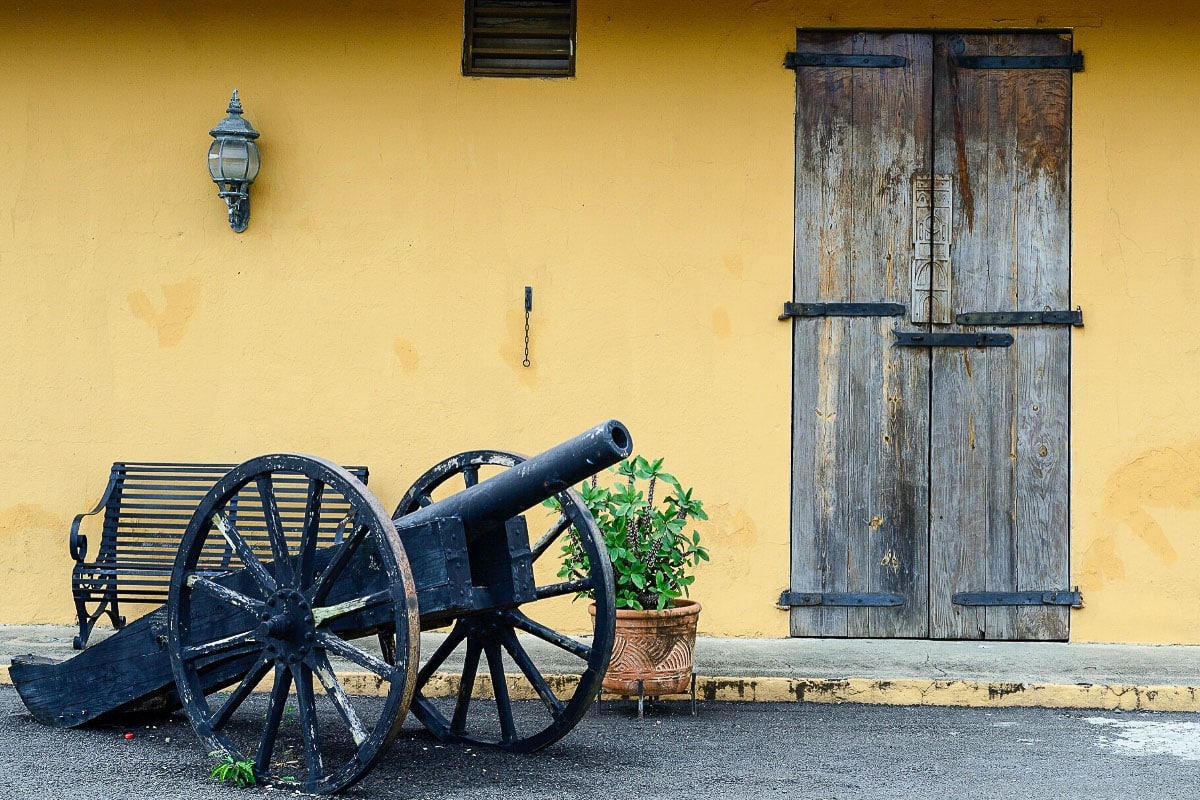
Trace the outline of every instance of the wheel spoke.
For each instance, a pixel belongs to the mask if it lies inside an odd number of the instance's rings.
[[[421,507],[425,507],[431,505],[433,501],[430,495],[426,493],[423,493],[418,496],[417,501]]]
[[[382,590],[372,594],[352,599],[330,606],[313,607],[312,612],[314,620],[314,625],[319,626],[327,622],[335,620],[348,614],[364,610],[373,606],[392,603],[391,590]]]
[[[283,664],[275,664],[274,684],[271,691],[268,708],[255,759],[255,774],[261,776],[268,773],[272,754],[275,746],[277,735],[289,695],[291,680],[291,673]]]
[[[485,654],[487,658],[494,696],[501,729],[501,744],[510,743],[515,737],[515,725],[503,665],[503,660],[500,645],[497,641],[490,639],[484,645]]]
[[[361,666],[389,681],[394,679],[397,667],[390,665],[378,658],[346,642],[328,631],[317,631],[317,640],[319,645],[334,654]]]
[[[553,525],[537,541],[531,550],[533,560],[537,560],[559,537],[565,531],[571,527],[571,519],[565,514],[561,514]]]
[[[555,631],[531,619],[520,612],[514,610],[506,613],[506,619],[516,627],[585,660],[590,658],[592,651],[590,646]]]
[[[262,602],[215,582],[196,573],[187,576],[186,585],[193,590],[201,590],[227,605],[248,611],[256,615],[260,613],[264,606]]]
[[[560,718],[563,712],[564,705],[556,696],[511,629],[506,629],[501,636],[501,642],[555,718]]]
[[[477,637],[468,639],[463,668],[451,723],[451,731],[456,734],[462,734],[465,729],[466,718],[474,687],[482,646]]]
[[[296,687],[296,695],[307,773],[304,783],[305,787],[311,790],[316,788],[323,774],[323,764],[320,749],[317,713],[313,688],[313,674],[311,669],[306,663],[293,664],[291,669]]]
[[[351,533],[337,549],[329,563],[316,581],[313,592],[313,606],[322,603],[347,565],[366,537],[369,531],[369,527],[355,519]]]
[[[463,473],[464,483],[467,488],[477,485],[479,481],[479,465],[470,464],[463,468]]]
[[[274,593],[277,587],[274,579],[259,560],[248,543],[225,514],[217,510],[212,516],[212,522],[218,529],[228,544],[237,554],[255,581],[266,594]]]
[[[451,631],[421,669],[418,675],[417,684],[418,689],[425,685],[434,672],[467,636],[465,628],[460,622]]]
[[[397,662],[397,639],[394,631],[390,632],[378,632],[377,639],[379,643],[383,660],[387,663],[394,666]]]
[[[356,745],[360,746],[368,739],[370,735],[351,703],[349,698],[336,676],[327,656],[322,653],[315,653],[310,656],[311,661],[310,666],[345,723],[349,729]]]
[[[302,589],[306,589],[315,578],[315,556],[317,548],[321,518],[321,504],[323,499],[324,483],[315,479],[310,479],[304,514],[304,525],[300,542],[297,585]]]
[[[289,549],[270,474],[263,474],[258,477],[256,481],[275,567],[275,573],[284,584],[295,584]]]
[[[183,658],[187,661],[192,662],[210,656],[219,654],[224,655],[240,646],[253,643],[257,644],[257,630],[251,630],[201,644],[187,646],[182,649]]]
[[[191,658],[184,655],[185,662],[192,668],[198,671],[208,669],[214,666],[259,655],[263,649],[262,643],[256,640],[247,642],[205,655],[197,655]]]
[[[211,725],[214,730],[218,730],[223,727],[230,718],[270,670],[274,662],[270,660],[261,660],[252,670],[248,672],[211,721]]]
[[[536,588],[535,593],[538,600],[569,594],[573,594],[586,591],[593,588],[594,582],[590,576],[586,578],[554,584]]]

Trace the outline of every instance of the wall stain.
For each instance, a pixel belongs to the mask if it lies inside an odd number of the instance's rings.
[[[420,356],[415,347],[409,340],[402,338],[396,338],[393,343],[393,351],[400,364],[401,369],[408,374],[412,374],[418,371],[421,360]]]
[[[732,335],[732,328],[728,312],[724,307],[719,307],[713,310],[712,319],[712,325],[714,333],[718,339],[729,339]]]
[[[742,256],[737,253],[728,253],[723,256],[723,265],[726,272],[731,276],[738,279],[742,278],[744,271],[744,264]]]
[[[69,523],[67,519],[50,512],[43,507],[35,504],[23,503],[0,510],[0,537],[48,533],[53,534],[62,534],[65,542],[65,532],[69,530]]]
[[[1101,586],[1112,580],[1123,580],[1126,576],[1124,561],[1117,553],[1115,536],[1107,535],[1098,539],[1089,546],[1082,557],[1081,577],[1084,583],[1090,586]]]
[[[1132,461],[1112,474],[1105,484],[1103,512],[1108,521],[1109,536],[1113,537],[1117,526],[1126,526],[1163,564],[1173,564],[1179,557],[1170,537],[1146,507],[1167,508],[1184,512],[1200,511],[1200,441],[1192,441],[1178,446],[1146,450]],[[1102,548],[1096,558],[1104,558]]]
[[[129,294],[127,300],[133,315],[155,329],[160,347],[173,347],[181,342],[186,332],[187,327],[199,307],[201,284],[200,278],[191,278],[178,283],[161,285],[161,292],[166,302],[160,312],[145,292],[140,290]]]

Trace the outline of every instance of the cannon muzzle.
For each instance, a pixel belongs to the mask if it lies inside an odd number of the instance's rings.
[[[511,468],[449,497],[393,520],[399,529],[413,528],[440,518],[454,516],[461,519],[469,541],[483,531],[494,527],[629,456],[632,451],[632,438],[626,427],[617,420],[609,420]]]

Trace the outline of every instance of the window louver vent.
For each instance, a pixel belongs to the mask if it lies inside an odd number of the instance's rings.
[[[575,74],[576,0],[467,0],[464,39],[463,74],[473,76],[546,77],[569,77]]]

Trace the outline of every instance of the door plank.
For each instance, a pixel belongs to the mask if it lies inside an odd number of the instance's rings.
[[[924,636],[927,632],[927,470],[928,354],[890,346],[894,317],[794,320],[793,505],[792,591],[895,591],[905,596],[905,606],[884,609],[809,607],[792,609],[791,633],[797,636]],[[927,169],[930,137],[928,102],[932,92],[929,35],[799,32],[799,52],[901,54],[911,59],[908,68],[805,67],[797,70],[797,143],[795,299],[803,301],[857,302],[907,302],[912,220],[910,181],[914,169]]]
[[[1031,327],[1013,331],[1017,341],[1012,348],[934,352],[931,430],[931,625],[934,638],[1066,638],[1067,610],[955,606],[950,599],[957,592],[1067,587],[1060,578],[1067,565],[1067,381],[1069,330]],[[1069,238],[1067,175],[1069,160],[1069,75],[1067,71],[959,69],[953,64],[956,49],[970,55],[1070,53],[1070,43],[1053,34],[995,35],[938,35],[935,41],[935,171],[954,174],[955,200],[952,250],[954,311],[1061,307],[1068,300]],[[971,332],[1001,328],[966,327]]]
[[[1017,338],[1015,410],[1017,467],[1016,506],[1018,539],[1017,590],[1069,589],[1069,377],[1071,329],[1066,326],[1033,327]],[[1065,70],[1037,71],[1021,82],[1015,94],[1019,151],[1024,154],[1014,201],[1018,209],[1042,209],[1025,220],[1018,244],[1018,293],[1022,307],[1036,309],[1071,308],[1069,215],[1070,189],[1071,73]],[[1067,640],[1070,611],[1064,607],[1022,607],[1017,610],[1016,638],[1027,640]],[[1071,53],[1071,41],[1050,37],[1043,42],[1046,54]]]

